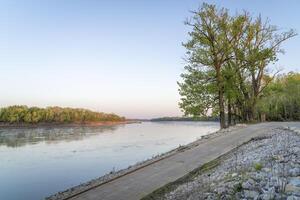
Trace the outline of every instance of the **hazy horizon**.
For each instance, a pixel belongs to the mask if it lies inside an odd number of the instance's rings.
[[[105,112],[112,112],[130,118],[150,118],[168,116],[178,116],[182,114],[178,106],[179,97],[177,83],[183,70],[185,63],[183,59],[185,50],[180,43],[186,42],[188,29],[183,23],[185,19],[192,15],[188,11],[197,9],[202,2],[213,3],[220,7],[228,8],[233,12],[246,10],[255,15],[261,13],[264,18],[268,17],[273,24],[284,30],[292,28],[300,31],[298,10],[300,2],[295,0],[288,3],[280,1],[200,1],[192,0],[182,1],[160,0],[146,1],[116,1],[60,1],[25,1],[0,1],[1,16],[0,21],[1,26],[0,39],[1,44],[0,53],[0,85],[0,107],[17,104],[22,105],[46,107],[46,106],[79,107]],[[284,44],[285,54],[280,56],[275,68],[284,68],[284,72],[293,71],[299,71],[300,62],[296,55],[300,50],[300,39],[298,35]]]

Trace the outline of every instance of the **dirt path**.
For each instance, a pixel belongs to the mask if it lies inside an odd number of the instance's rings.
[[[77,200],[131,200],[139,199],[158,188],[183,176],[194,169],[205,163],[210,161],[240,145],[250,140],[251,138],[267,134],[271,131],[271,129],[283,126],[295,126],[300,127],[300,122],[291,122],[287,123],[281,122],[272,122],[270,123],[265,123],[253,125],[224,134],[215,138],[204,140],[197,146],[179,153],[143,168],[105,184],[83,193],[70,199]]]

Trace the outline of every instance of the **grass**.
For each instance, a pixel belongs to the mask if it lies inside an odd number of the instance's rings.
[[[263,167],[264,166],[260,163],[255,163],[254,165],[254,169],[257,171],[261,171],[261,170]]]

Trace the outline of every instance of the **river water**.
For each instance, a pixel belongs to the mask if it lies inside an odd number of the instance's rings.
[[[113,170],[118,170],[129,166],[162,153],[166,152],[179,146],[187,144],[199,138],[203,135],[216,131],[219,127],[218,123],[214,122],[145,122],[132,124],[96,127],[51,128],[28,128],[8,129],[0,128],[0,199],[7,200],[43,199],[45,197],[57,192],[90,180],[108,173]]]

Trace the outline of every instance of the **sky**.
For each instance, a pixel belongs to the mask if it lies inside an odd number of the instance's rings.
[[[185,51],[181,43],[187,41],[188,27],[184,26],[184,21],[191,16],[190,11],[198,8],[203,2],[212,3],[218,6],[228,8],[232,13],[245,10],[254,15],[261,14],[263,18],[269,18],[272,24],[277,25],[283,32],[292,28],[300,32],[300,1],[296,0],[283,1],[279,0],[226,0],[214,1],[180,0],[50,0],[4,1],[0,1],[0,107],[17,104],[22,105],[46,107],[46,106],[81,107],[104,112],[112,112],[130,118],[149,118],[165,116],[178,116],[183,115],[177,105],[180,99],[177,83],[185,65],[184,57]],[[300,71],[300,60],[298,56],[300,49],[300,35],[286,42],[283,46],[286,54],[280,55],[275,67],[289,71]]]

